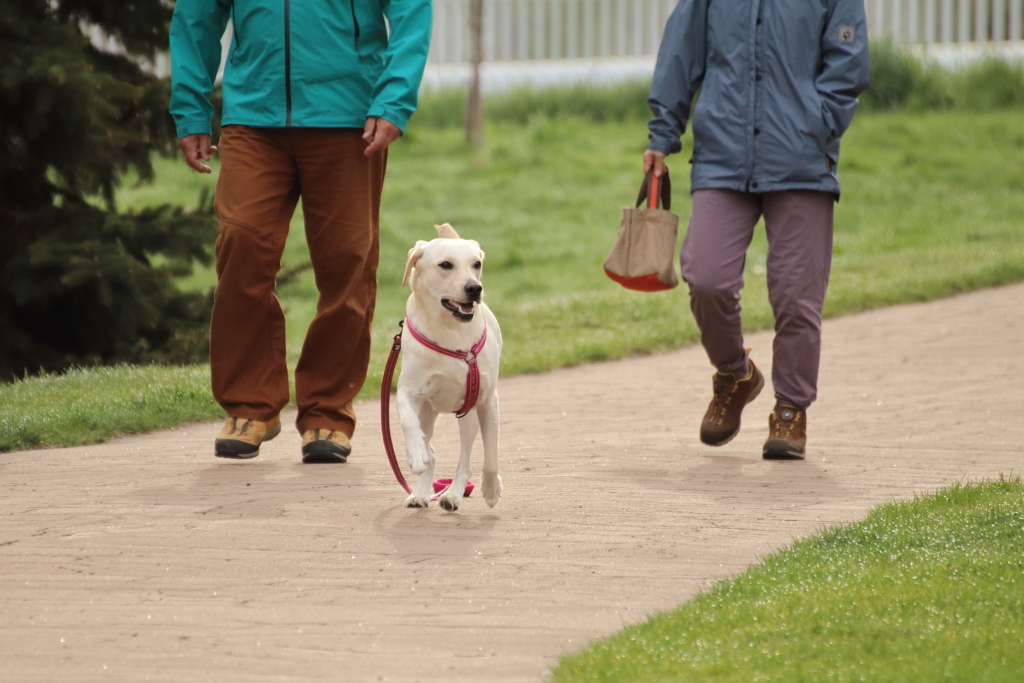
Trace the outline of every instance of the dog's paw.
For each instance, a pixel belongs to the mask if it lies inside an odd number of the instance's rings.
[[[461,504],[461,497],[449,492],[447,492],[441,496],[438,500],[439,505],[445,510],[449,512],[454,512],[458,510]]]
[[[423,473],[427,470],[429,463],[427,459],[422,455],[411,450],[408,454],[408,460],[411,471],[418,475]]]
[[[408,508],[425,508],[429,507],[429,498],[413,494],[408,497],[405,502],[405,506]]]
[[[502,491],[502,484],[500,476],[495,473],[491,474],[485,472],[483,475],[482,488],[481,487],[483,498],[489,507],[495,507],[499,501]]]

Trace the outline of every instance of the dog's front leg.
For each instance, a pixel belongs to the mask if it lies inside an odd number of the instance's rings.
[[[495,393],[490,399],[477,407],[484,453],[481,493],[488,506],[493,507],[498,504],[502,491],[502,483],[498,471],[498,447],[500,420],[497,394]]]
[[[479,429],[478,413],[474,410],[459,419],[460,447],[460,457],[452,483],[448,490],[437,500],[442,508],[451,512],[458,510],[461,505],[466,485],[471,475],[471,451]]]
[[[424,414],[434,412],[422,398],[399,390],[397,398],[397,409],[404,437],[407,457],[410,467],[414,473],[420,474],[433,466],[434,457],[429,443],[430,433],[433,428],[433,419],[425,420],[430,415]]]
[[[399,416],[405,439],[407,457],[411,470],[419,475],[415,486],[405,502],[407,507],[428,507],[432,486],[435,458],[430,441],[433,431],[437,413],[428,403],[418,401],[400,390],[397,402]]]

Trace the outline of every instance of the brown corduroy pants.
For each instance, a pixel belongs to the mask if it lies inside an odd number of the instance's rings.
[[[306,235],[315,281],[319,292],[316,313],[308,329],[295,373],[298,430],[331,429],[352,436],[356,422],[353,403],[365,380],[370,352],[370,336],[377,289],[376,274],[379,255],[379,210],[387,152],[366,158],[361,129],[273,129],[225,126],[218,147],[222,164],[214,204],[221,225],[216,245],[217,284],[210,331],[210,353],[213,396],[230,416],[266,421],[277,415],[290,399],[285,344],[285,317],[274,291],[291,219],[301,196]]]

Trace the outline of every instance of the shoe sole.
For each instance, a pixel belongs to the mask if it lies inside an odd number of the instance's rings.
[[[302,462],[306,464],[337,464],[346,463],[351,450],[325,441],[315,441],[306,445],[302,450]]]
[[[322,454],[319,453],[315,454],[303,454],[302,463],[307,464],[343,464],[347,462],[347,456],[345,456],[334,453]]]
[[[706,440],[703,432],[700,436],[701,442],[707,445],[715,447],[724,446],[734,439],[739,434],[741,424],[727,437],[723,440],[713,441]],[[744,407],[756,399],[759,394],[762,390],[765,384],[764,376],[761,374],[759,383],[754,388],[744,404]]]
[[[252,447],[252,445],[242,441],[229,439],[215,439],[215,457],[240,460],[256,458],[260,452],[260,448],[257,444],[252,452],[248,452],[244,449]],[[262,439],[261,443],[272,440],[281,433],[281,426],[279,422]]]
[[[805,452],[804,448],[783,440],[770,440],[764,445],[763,454],[763,459],[774,460],[801,460],[805,459]]]
[[[722,440],[713,441],[706,438],[703,434],[700,436],[700,440],[703,444],[714,447],[724,446],[733,440],[739,434],[739,426],[735,431],[726,438]]]
[[[215,448],[215,457],[240,460],[256,458],[259,454],[259,450],[258,449],[250,453],[241,453],[231,450],[227,445],[218,444]]]

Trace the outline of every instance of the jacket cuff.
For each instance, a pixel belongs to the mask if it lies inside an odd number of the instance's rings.
[[[677,153],[681,151],[682,147],[681,141],[677,139],[671,140],[650,135],[648,149],[660,153],[667,155]]]
[[[176,134],[178,139],[195,134],[211,134],[212,128],[211,122],[207,119],[190,119],[186,120],[175,120]]]
[[[394,125],[404,133],[408,123],[409,115],[403,112],[377,105],[373,105],[367,112],[367,118],[380,118],[385,120]]]

